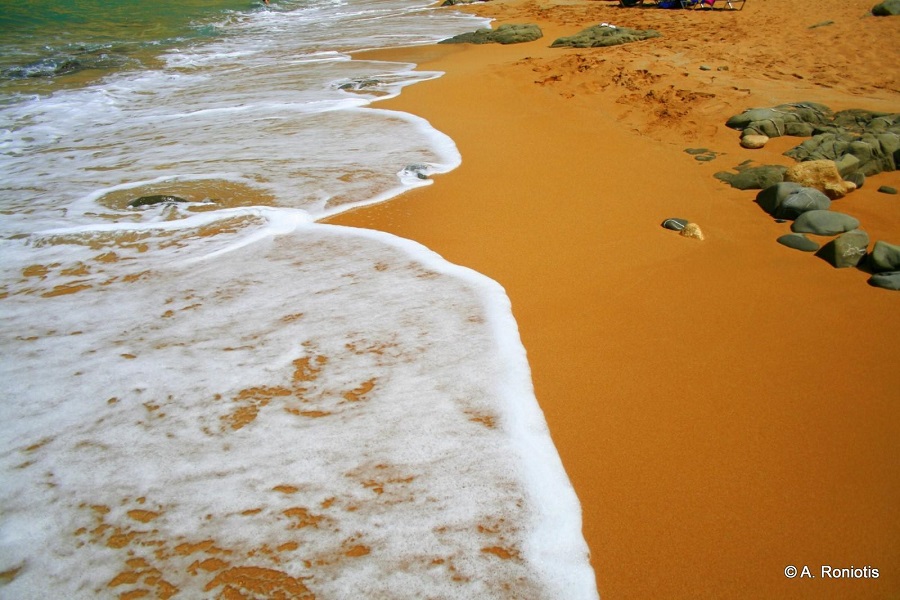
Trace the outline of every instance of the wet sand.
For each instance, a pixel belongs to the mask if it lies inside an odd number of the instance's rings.
[[[836,270],[822,260],[774,242],[790,225],[776,223],[753,202],[756,192],[734,190],[712,177],[750,158],[761,164],[793,164],[782,152],[803,140],[775,138],[763,150],[746,150],[723,122],[746,108],[812,100],[832,107],[900,112],[900,19],[865,16],[874,0],[824,0],[802,7],[794,0],[749,0],[742,11],[681,11],[618,7],[615,2],[584,0],[547,4],[526,0],[498,0],[465,8],[505,23],[538,23],[545,38],[515,46],[436,46],[377,52],[366,57],[417,62],[421,69],[446,71],[445,77],[408,88],[397,98],[376,105],[421,115],[456,141],[464,161],[458,169],[393,201],[341,215],[330,222],[382,230],[419,241],[449,259],[500,281],[509,294],[531,365],[536,391],[560,454],[582,504],[584,527],[602,598],[888,598],[900,588],[900,372],[897,345],[900,328],[900,294],[867,286],[868,274],[856,269]],[[859,217],[872,239],[900,244],[900,197],[876,192],[880,185],[900,186],[900,172],[879,174],[831,208]],[[550,49],[552,40],[602,22],[659,30],[664,37],[611,49]],[[821,566],[878,568],[879,578],[835,580],[821,577]],[[668,217],[682,217],[700,224],[706,241],[684,238],[659,226]],[[700,146],[718,153],[714,160],[701,164],[683,150]],[[808,566],[815,578],[785,578],[788,565]]]

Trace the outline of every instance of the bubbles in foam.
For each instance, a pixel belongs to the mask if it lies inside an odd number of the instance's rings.
[[[0,575],[10,596],[86,598],[116,594],[199,597],[236,591],[258,596],[595,598],[596,593],[580,526],[580,511],[531,390],[528,366],[504,292],[497,284],[413,244],[384,234],[313,224],[312,219],[395,195],[459,164],[453,142],[418,117],[367,107],[372,100],[396,94],[405,85],[439,75],[413,71],[413,65],[348,60],[346,50],[438,39],[483,21],[390,0],[362,4],[284,2],[263,13],[231,16],[219,40],[169,51],[163,69],[119,74],[92,88],[63,90],[31,102],[12,101],[1,109],[8,126],[0,139],[4,218],[0,231],[0,339],[4,340],[0,371],[9,399],[0,405]],[[133,200],[163,194],[185,199],[131,208]],[[330,38],[341,23],[340,45]]]

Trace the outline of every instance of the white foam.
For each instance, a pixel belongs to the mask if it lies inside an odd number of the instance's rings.
[[[597,598],[580,527],[580,508],[550,439],[531,385],[529,367],[505,293],[499,285],[412,242],[382,233],[315,224],[314,219],[389,198],[457,166],[461,159],[453,141],[419,117],[368,107],[372,101],[439,74],[416,72],[413,65],[348,60],[347,51],[392,43],[425,43],[484,21],[388,0],[357,10],[343,2],[313,3],[233,18],[222,40],[172,51],[165,69],[114,76],[99,86],[6,106],[0,166],[5,175],[0,232],[0,374],[7,397],[0,408],[0,571],[9,581],[1,592],[15,598],[90,598],[178,587],[184,597],[203,597],[263,575],[286,594],[306,586],[319,597]],[[182,189],[202,194],[189,203],[126,209],[122,199]],[[216,190],[268,200],[273,206],[238,206],[205,212]],[[325,23],[344,25],[339,49]]]

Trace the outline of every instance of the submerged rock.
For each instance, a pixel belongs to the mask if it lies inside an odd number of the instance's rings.
[[[134,208],[161,204],[184,203],[189,201],[180,197],[169,195],[150,195],[148,196],[143,196],[130,202],[127,206]]]
[[[439,44],[453,44],[462,43],[481,44],[490,43],[511,44],[529,42],[542,38],[542,32],[536,24],[507,24],[499,26],[496,30],[484,28],[468,33],[462,34],[440,41]]]
[[[653,30],[638,30],[625,27],[618,27],[606,25],[596,25],[571,36],[559,38],[552,43],[550,47],[571,47],[580,48],[605,47],[629,43],[653,38],[661,37],[660,32]]]
[[[809,233],[819,235],[835,235],[856,229],[860,224],[858,220],[852,216],[837,212],[826,210],[814,210],[805,212],[798,216],[792,225],[791,230],[796,233]]]

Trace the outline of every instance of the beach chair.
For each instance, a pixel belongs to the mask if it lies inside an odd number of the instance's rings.
[[[733,10],[742,10],[746,1],[747,0],[724,0],[727,8]],[[736,9],[735,4],[739,3],[740,7]]]

